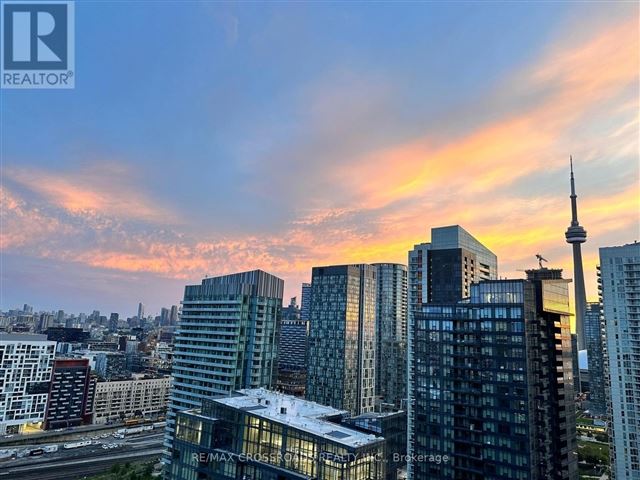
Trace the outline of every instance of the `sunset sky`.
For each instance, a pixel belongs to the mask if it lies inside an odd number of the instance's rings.
[[[29,302],[35,309],[134,313],[140,300],[151,314],[180,301],[184,285],[211,275],[260,268],[285,279],[285,297],[295,296],[315,265],[358,262],[407,262],[407,251],[416,243],[428,241],[431,227],[459,223],[498,255],[500,276],[522,278],[521,269],[534,267],[537,252],[572,277],[571,248],[563,238],[570,219],[569,154],[574,156],[580,221],[589,234],[583,249],[588,299],[597,299],[596,274],[598,247],[639,241],[639,8],[637,3],[517,2],[484,3],[272,3],[77,2],[76,7],[76,88],[72,90],[6,90],[1,93],[2,153],[1,218],[2,279],[0,308],[6,310]]]

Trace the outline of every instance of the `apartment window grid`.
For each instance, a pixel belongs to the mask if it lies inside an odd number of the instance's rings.
[[[385,471],[384,464],[378,460],[383,451],[382,441],[373,445],[361,447],[356,450],[329,440],[325,437],[297,429],[285,423],[259,417],[207,401],[202,410],[204,417],[197,413],[183,412],[179,414],[176,423],[176,445],[171,478],[177,480],[192,479],[196,471],[208,478],[217,478],[222,480],[240,478],[259,478],[274,480],[281,479],[267,465],[280,469],[286,469],[294,475],[323,480],[349,479],[356,480],[383,480]],[[194,460],[192,454],[196,452],[224,452],[233,457],[240,453],[260,459],[241,462],[231,458],[220,461],[200,463]]]
[[[640,459],[637,433],[640,429],[640,366],[640,244],[636,243],[619,247],[600,248],[599,286],[603,313],[603,322],[606,333],[606,346],[604,359],[609,371],[609,384],[607,405],[611,420],[610,436],[611,444],[612,477],[618,480],[640,480]]]
[[[0,343],[0,433],[18,433],[25,424],[44,420],[48,398],[49,388],[53,370],[53,360],[55,353],[55,342],[8,341]]]

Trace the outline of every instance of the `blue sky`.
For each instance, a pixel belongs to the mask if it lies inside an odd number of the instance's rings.
[[[638,237],[638,122],[638,5],[633,3],[519,2],[349,3],[80,2],[76,3],[76,89],[2,91],[2,176],[3,264],[0,308],[8,309],[26,302],[43,309],[118,311],[130,315],[141,300],[153,311],[179,301],[184,284],[198,281],[205,275],[259,267],[285,278],[287,295],[295,295],[314,264],[405,260],[412,244],[427,240],[430,227],[460,222],[497,253],[505,274],[530,266],[538,251],[570,271],[570,250],[562,238],[569,219],[567,157],[573,152],[585,210],[580,219],[591,235],[585,251],[589,296],[594,297],[597,246],[629,242]]]

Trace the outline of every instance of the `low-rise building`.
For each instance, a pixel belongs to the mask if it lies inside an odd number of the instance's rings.
[[[94,423],[99,424],[135,417],[164,415],[167,407],[171,380],[169,376],[155,377],[150,377],[142,375],[134,375],[132,380],[108,381],[100,381],[96,384],[94,404]]]
[[[384,438],[339,424],[349,413],[296,397],[261,389],[242,389],[230,395],[203,401],[202,408],[177,412],[175,436],[171,453],[172,461],[168,468],[168,477],[172,480],[201,479],[222,480],[240,479],[287,480],[315,478],[319,479],[380,480],[385,479]]]
[[[350,427],[360,431],[378,436],[384,437],[385,441],[385,450],[386,476],[387,480],[395,480],[406,474],[407,444],[407,416],[406,411],[392,411],[388,412],[370,412],[358,416],[345,419],[344,424]]]

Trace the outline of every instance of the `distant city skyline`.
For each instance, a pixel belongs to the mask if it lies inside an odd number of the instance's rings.
[[[416,3],[393,9],[384,4],[248,4],[163,2],[150,10],[147,3],[130,3],[123,18],[121,3],[76,4],[77,81],[74,91],[3,91],[1,108],[2,137],[0,309],[7,310],[28,303],[40,309],[131,314],[142,301],[151,313],[179,302],[186,286],[211,276],[259,268],[285,279],[284,297],[300,296],[301,283],[310,281],[312,266],[351,263],[405,263],[407,249],[427,240],[430,227],[461,224],[501,259],[500,277],[523,278],[522,269],[535,267],[538,252],[572,278],[571,248],[563,238],[570,212],[567,187],[569,154],[573,156],[580,200],[580,221],[590,233],[583,249],[587,301],[597,301],[596,267],[599,246],[626,244],[638,239],[638,50],[638,3]],[[158,52],[157,31],[168,39]]]

